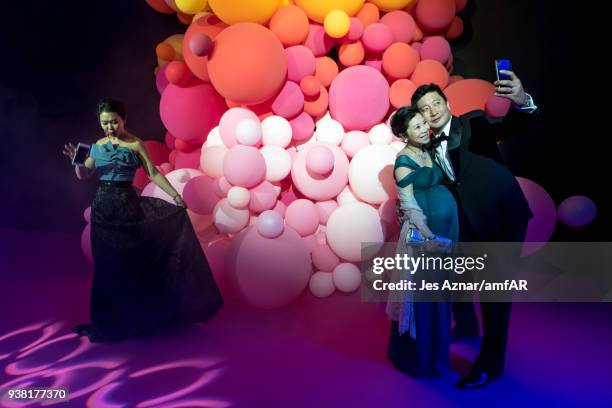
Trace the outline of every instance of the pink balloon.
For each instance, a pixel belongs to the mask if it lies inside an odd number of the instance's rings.
[[[168,83],[161,97],[160,104],[160,116],[165,127],[175,137],[187,141],[195,139],[202,140],[218,122],[226,108],[225,101],[210,84],[203,84],[187,87],[181,87]]]
[[[493,95],[491,95],[487,100],[485,109],[486,113],[489,117],[501,117],[505,116],[511,107],[511,103],[510,99]]]
[[[275,114],[283,117],[289,119],[294,117],[304,110],[304,96],[299,85],[294,82],[287,81],[278,95],[272,104],[272,110]]]
[[[219,177],[223,175],[223,163],[226,155],[229,150],[223,146],[214,145],[216,146],[204,147],[201,152],[200,165],[205,174],[210,177],[215,178]]]
[[[302,45],[295,45],[297,46],[292,46],[285,49],[285,54],[287,61],[287,78],[291,81],[298,83],[306,76],[310,75],[314,75],[316,67],[315,61],[315,57],[310,49]]]
[[[401,42],[410,43],[413,39],[416,28],[416,24],[413,17],[409,13],[399,10],[388,12],[379,21],[389,27],[393,34],[394,42]]]
[[[263,237],[268,238],[275,238],[282,234],[284,227],[284,223],[283,219],[281,215],[275,211],[271,210],[268,210],[261,213],[258,218],[256,224],[257,230]]]
[[[361,283],[361,275],[360,271],[358,267],[351,263],[342,263],[337,265],[333,271],[333,282],[335,287],[340,291],[349,293],[354,291],[358,289]]]
[[[190,153],[186,153],[178,152],[175,159],[175,168],[187,168],[198,169],[200,166],[201,151],[199,149]]]
[[[321,271],[332,272],[336,266],[340,263],[340,259],[334,253],[328,245],[318,245],[313,249],[312,254],[312,259],[315,269]]]
[[[325,201],[320,201],[316,202],[319,212],[319,220],[320,224],[325,225],[329,217],[338,206],[338,203],[334,200],[327,200]]]
[[[309,235],[302,237],[302,238],[310,254],[315,247],[316,247],[317,243],[315,235]]]
[[[311,268],[310,254],[303,241],[297,233],[291,228],[285,228],[282,234],[274,239],[263,238],[253,225],[235,237],[226,256],[226,267],[238,294],[245,303],[254,307],[265,309],[272,309],[282,307],[297,299],[306,287],[310,278]]]
[[[334,293],[335,289],[333,282],[333,274],[329,272],[318,271],[312,275],[309,284],[309,288],[312,294],[317,297],[322,298],[328,297]]]
[[[313,118],[305,112],[303,112],[293,119],[289,121],[292,129],[292,136],[293,140],[298,141],[306,140],[313,136],[315,125]]]
[[[416,51],[420,53],[420,52],[422,48],[422,42],[412,42],[414,43],[410,44]]]
[[[419,0],[414,9],[415,11],[417,22],[422,29],[429,32],[438,32],[448,27],[451,23],[456,11],[456,5],[455,0]]]
[[[223,198],[226,197],[229,190],[232,186],[227,180],[226,178],[222,176],[215,180],[214,188],[214,192],[219,198]]]
[[[425,39],[420,50],[421,60],[432,59],[444,64],[449,60],[451,53],[451,49],[450,45],[446,39],[442,37],[438,36],[433,36]]]
[[[237,209],[231,206],[227,198],[223,198],[218,202],[213,211],[214,224],[221,233],[237,233],[247,226],[250,218],[250,214],[248,209]]]
[[[382,23],[374,23],[367,26],[364,31],[362,39],[362,43],[367,51],[379,53],[383,51],[393,43],[394,39],[392,30],[386,25]]]
[[[203,173],[197,170],[189,168],[184,168],[180,169],[177,169],[165,175],[166,178],[179,194],[182,194],[184,188],[190,179],[204,175]],[[154,183],[150,182],[143,190],[141,194],[143,196],[154,197],[162,199],[170,203],[174,204],[174,200],[164,191]]]
[[[370,144],[369,138],[368,134],[362,131],[351,131],[346,134],[342,142],[341,147],[350,159],[360,150]]]
[[[557,217],[555,203],[547,192],[538,184],[530,180],[520,177],[516,177],[519,184],[529,204],[529,206],[534,216],[529,220],[527,234],[525,241],[527,243],[541,243],[539,244],[526,244],[523,248],[522,256],[526,256],[539,251],[551,237],[555,229]]]
[[[151,159],[155,165],[159,165],[163,163],[168,161],[170,152],[170,150],[165,144],[158,141],[149,140],[145,140],[144,143]]]
[[[364,65],[375,69],[380,72],[382,72],[382,60],[378,58],[380,57],[375,57],[374,59],[370,59],[368,58],[372,58],[372,56],[368,57],[366,57],[366,59],[364,63]]]
[[[354,66],[345,69],[338,74],[331,84],[329,94],[329,105],[331,116],[342,124],[345,130],[365,130],[382,121],[389,108],[389,84],[383,75],[375,69],[367,66]]]
[[[292,202],[287,208],[285,216],[287,225],[294,229],[296,231],[302,236],[314,234],[319,225],[319,216],[318,209],[312,201],[305,199],[299,199]]]
[[[309,150],[318,145],[314,143],[310,145],[305,145],[298,153],[294,159],[291,175],[294,184],[305,196],[318,201],[322,201],[331,199],[338,195],[344,188],[348,181],[348,169],[349,163],[348,159],[344,153],[338,146],[330,145],[325,145],[330,149],[334,156],[334,167],[330,175],[324,179],[314,177],[309,174],[306,167],[306,160]]]
[[[82,232],[81,237],[81,248],[84,255],[88,261],[92,263],[94,262],[91,244],[91,224],[87,224]]]
[[[229,148],[238,144],[236,137],[236,128],[239,122],[244,119],[249,119],[258,120],[257,115],[248,109],[236,107],[228,110],[221,116],[219,124],[219,133],[224,144]]]
[[[272,209],[275,205],[279,194],[278,191],[273,184],[268,181],[265,181],[250,190],[250,194],[251,196],[249,204],[249,208],[252,212],[257,213]]]
[[[333,168],[334,164],[334,156],[330,149],[323,145],[318,145],[309,150],[306,159],[306,168],[311,172],[317,175],[328,175]]]
[[[347,41],[353,42],[359,40],[362,36],[364,31],[364,27],[363,23],[359,19],[355,17],[351,17],[350,19],[350,23],[349,32],[346,37]]]
[[[91,222],[91,205],[84,210],[83,216],[86,222],[89,223]]]
[[[265,179],[266,167],[264,157],[258,149],[250,146],[237,145],[228,150],[223,161],[223,172],[226,178],[229,183],[247,188],[253,187]]]
[[[278,213],[284,219],[286,213],[286,209],[287,207],[283,202],[279,200],[280,201],[276,201],[276,203],[273,209],[272,210]]]
[[[309,26],[308,36],[304,44],[312,53],[315,57],[319,57],[324,56],[330,51],[334,44],[334,40],[326,34],[324,29],[322,25],[318,24],[311,23]]]
[[[400,227],[399,222],[397,218],[397,213],[395,199],[391,199],[384,202],[379,206],[378,211],[381,218],[381,221],[385,227],[385,238],[389,239],[398,232]]]
[[[164,140],[166,145],[169,149],[175,149],[175,140],[177,139],[168,132],[166,132]]]
[[[162,94],[169,82],[166,76],[166,70],[168,66],[168,64],[166,63],[160,67],[156,75],[156,87],[161,96],[161,94]]]
[[[243,187],[237,186],[233,186],[228,192],[227,197],[228,201],[232,207],[239,209],[243,209],[247,207],[249,203],[250,199],[250,195],[249,190]]]
[[[189,180],[185,186],[183,192],[183,197],[189,209],[194,212],[200,214],[211,214],[219,199],[214,193],[215,180],[206,176],[199,176]]]

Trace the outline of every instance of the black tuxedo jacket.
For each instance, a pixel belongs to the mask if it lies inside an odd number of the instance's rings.
[[[457,199],[460,210],[472,226],[471,236],[461,234],[464,241],[478,241],[509,242],[517,240],[516,235],[517,226],[525,226],[533,215],[526,199],[516,179],[505,165],[498,149],[497,142],[523,132],[528,124],[537,116],[537,112],[525,113],[512,108],[503,118],[490,118],[482,111],[473,111],[461,116],[452,116],[451,127],[447,147],[455,175],[455,182],[446,177],[446,183]],[[432,151],[435,163],[439,165],[441,159]]]

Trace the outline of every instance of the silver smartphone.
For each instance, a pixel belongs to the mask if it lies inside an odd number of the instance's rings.
[[[84,166],[85,160],[89,157],[89,153],[91,148],[90,144],[81,143],[79,142],[76,148],[76,152],[72,160],[72,164],[78,166]]]

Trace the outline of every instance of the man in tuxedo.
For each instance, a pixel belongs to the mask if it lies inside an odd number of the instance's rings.
[[[528,221],[533,215],[516,179],[504,164],[496,143],[523,131],[538,111],[530,95],[526,94],[518,77],[512,71],[501,71],[511,78],[495,82],[496,95],[510,99],[514,105],[504,118],[490,118],[482,111],[473,111],[460,116],[452,116],[448,99],[436,84],[421,85],[412,96],[412,105],[417,107],[433,131],[433,138],[429,146],[431,156],[445,175],[445,182],[457,200],[460,224],[459,242],[521,242],[525,239]],[[480,352],[470,373],[456,384],[461,390],[483,387],[501,376],[504,366],[511,306],[510,302],[481,302],[483,335]],[[457,302],[452,305],[455,325],[450,337],[455,341],[463,337],[477,337],[479,332],[478,322],[473,303]]]

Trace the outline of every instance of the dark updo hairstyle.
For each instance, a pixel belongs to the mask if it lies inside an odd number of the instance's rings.
[[[124,104],[120,101],[116,99],[110,98],[103,98],[98,102],[97,107],[97,118],[99,119],[100,114],[104,112],[116,113],[125,121],[127,117],[127,113]]]
[[[411,102],[413,106],[416,106],[419,100],[425,95],[431,92],[436,92],[446,101],[448,100],[446,96],[438,85],[433,83],[429,83],[431,84],[427,84],[419,86],[414,93],[411,98]]]
[[[406,133],[408,124],[416,115],[420,113],[416,107],[410,106],[404,106],[399,109],[395,112],[391,118],[390,122],[392,133],[397,136],[401,138],[402,140],[407,141],[407,137]]]

